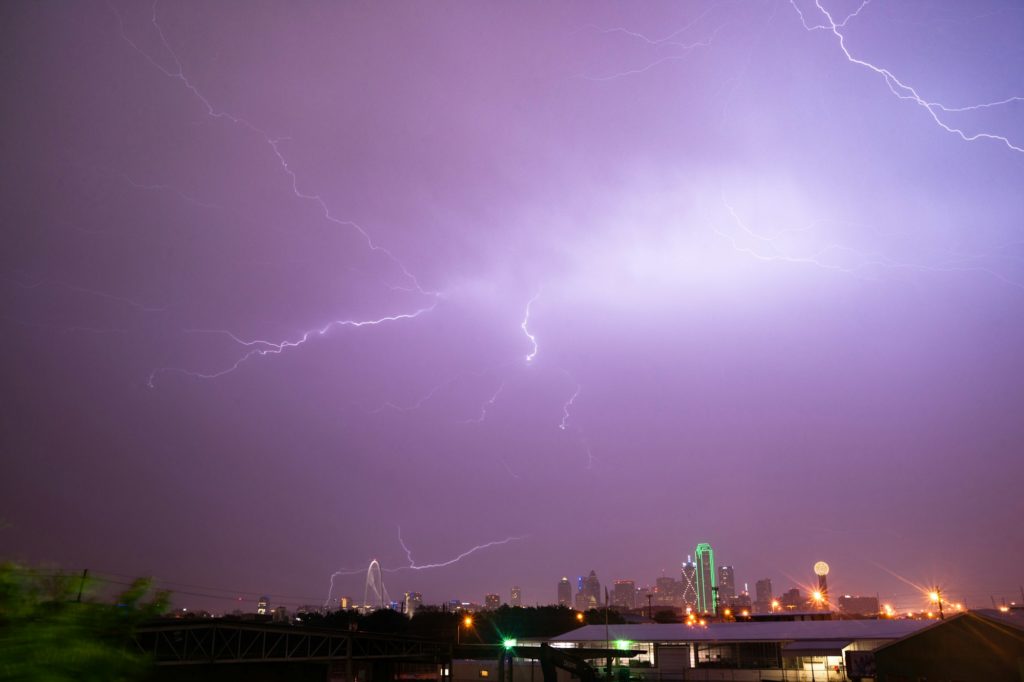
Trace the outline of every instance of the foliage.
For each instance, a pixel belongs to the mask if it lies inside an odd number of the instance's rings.
[[[167,605],[167,593],[151,593],[149,580],[136,580],[112,602],[93,597],[98,588],[97,582],[61,573],[51,574],[10,564],[0,564],[0,680],[32,682],[39,680],[55,681],[110,682],[138,679],[148,672],[148,659],[130,649],[131,634],[140,621],[157,616]]]

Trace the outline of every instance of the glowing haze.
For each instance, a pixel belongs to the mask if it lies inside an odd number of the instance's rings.
[[[832,589],[923,606],[914,586],[937,585],[968,605],[1016,595],[1023,562],[1024,344],[1024,10],[1013,2],[902,2],[528,3],[113,3],[5,3],[0,11],[4,50],[3,250],[3,474],[0,478],[0,543],[6,557],[128,575],[151,573],[179,588],[179,605],[249,609],[259,592],[293,605],[364,593],[368,563],[377,558],[390,596],[419,590],[427,603],[523,587],[525,603],[551,602],[558,577],[596,570],[602,580],[673,575],[697,542],[710,542],[743,583],[771,576],[777,591],[811,580],[814,561],[828,560]]]

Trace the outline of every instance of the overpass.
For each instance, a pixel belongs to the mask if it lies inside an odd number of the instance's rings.
[[[569,661],[564,653],[541,646],[454,645],[450,642],[395,635],[242,621],[202,620],[198,621],[169,621],[145,625],[135,632],[134,643],[138,650],[151,656],[158,668],[157,680],[273,680],[369,682],[391,682],[397,679],[435,680],[439,682],[451,682],[452,659],[499,660],[501,680],[505,678],[506,665],[511,677],[511,658],[539,660],[546,670],[554,666],[565,668]],[[581,648],[572,650],[570,657],[576,673],[590,669],[584,660],[612,657],[629,657],[639,652]]]

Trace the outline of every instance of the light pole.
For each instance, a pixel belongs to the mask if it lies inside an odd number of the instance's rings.
[[[944,616],[942,604],[941,592],[939,588],[935,586],[935,588],[929,595],[932,602],[936,602],[938,605],[940,619],[944,619]]]

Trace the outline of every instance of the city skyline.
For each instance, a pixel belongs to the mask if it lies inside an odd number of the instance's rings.
[[[0,358],[0,560],[121,580],[152,575],[182,602],[283,595],[296,604],[421,594],[425,603],[520,591],[524,605],[555,600],[558,579],[596,576],[585,605],[601,604],[619,579],[655,587],[660,576],[687,584],[681,564],[709,542],[717,570],[694,571],[694,594],[707,603],[720,565],[734,566],[736,589],[770,577],[774,593],[813,591],[815,562],[828,562],[828,596],[879,594],[883,600],[939,586],[971,605],[1016,598],[1024,579],[1024,388],[1024,52],[1024,14],[999,0],[931,4],[820,0],[456,4],[269,3],[95,0],[64,4],[15,0],[2,5],[5,152],[0,160],[0,291],[4,352]]]

